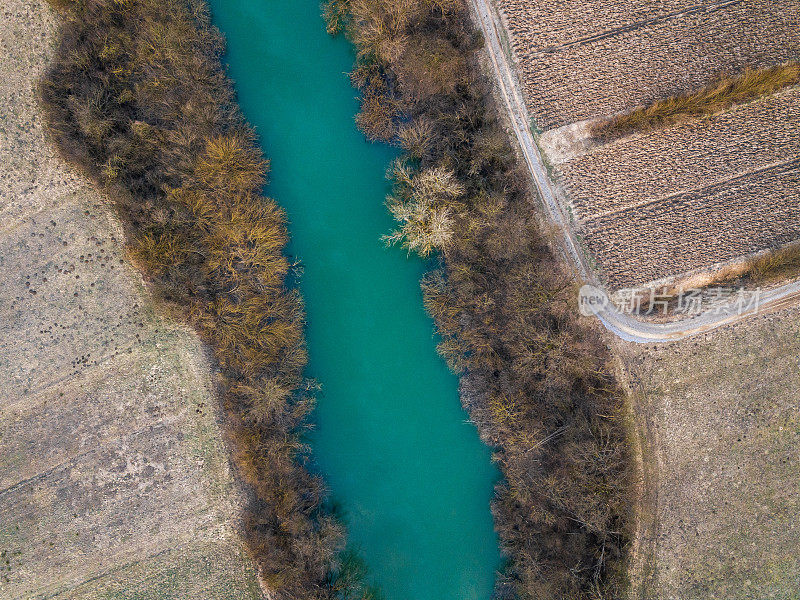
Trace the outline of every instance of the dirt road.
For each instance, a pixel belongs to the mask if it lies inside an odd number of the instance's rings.
[[[530,118],[517,80],[501,41],[502,24],[490,0],[470,0],[474,17],[484,35],[486,50],[494,71],[499,91],[507,110],[508,117],[532,179],[537,189],[548,218],[561,232],[562,248],[575,272],[576,277],[598,289],[602,289],[585,262],[583,254],[574,238],[557,200],[556,191],[530,129]],[[794,282],[762,294],[759,303],[748,310],[740,311],[735,307],[724,307],[702,313],[674,323],[647,323],[619,311],[609,302],[605,302],[595,313],[606,328],[623,340],[640,343],[655,343],[675,341],[710,331],[719,327],[733,323],[759,312],[765,312],[798,304],[800,300],[800,282]]]

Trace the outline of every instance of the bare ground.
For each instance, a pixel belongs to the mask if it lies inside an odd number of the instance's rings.
[[[260,590],[236,532],[242,498],[231,473],[212,384],[212,371],[201,344],[189,331],[158,317],[138,274],[125,262],[121,229],[104,199],[55,155],[45,137],[33,89],[52,51],[56,23],[43,0],[4,0],[0,14],[0,166],[0,516],[0,597],[12,599],[45,598],[239,599],[260,597]]]
[[[655,99],[696,90],[719,75],[796,59],[800,50],[800,2],[793,0],[747,2],[740,0],[648,2],[637,0],[608,4],[566,0],[555,5],[528,0],[495,0],[507,29],[506,52],[514,58],[532,119],[545,131],[537,139],[558,183],[558,199],[586,260],[600,283],[614,290],[676,279],[687,273],[708,271],[799,239],[800,185],[797,161],[800,156],[800,91],[797,87],[708,116],[601,144],[588,137],[592,120],[625,111]]]
[[[796,59],[800,42],[800,2],[796,0],[738,0],[649,2],[644,0],[615,2],[568,0],[554,4],[529,0],[496,0],[510,34],[510,47],[516,59],[531,113],[540,129],[545,130],[586,119],[612,115],[666,96],[690,92],[705,85],[722,71],[738,72],[747,67],[766,66]]]
[[[792,600],[800,597],[800,430],[800,310],[794,309],[757,317],[706,335],[667,345],[640,346],[617,341],[617,350],[625,365],[624,373],[631,386],[640,437],[644,442],[645,482],[642,515],[633,569],[634,597],[649,600],[769,599]]]

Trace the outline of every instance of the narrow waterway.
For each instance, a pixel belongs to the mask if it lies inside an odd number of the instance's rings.
[[[399,249],[384,249],[379,237],[393,227],[383,203],[387,190],[384,173],[395,152],[387,146],[367,143],[355,127],[356,95],[344,73],[352,68],[353,51],[345,39],[331,39],[325,31],[318,0],[211,0],[215,21],[228,39],[227,61],[245,117],[256,127],[272,167],[269,193],[288,211],[292,241],[289,251],[303,262],[304,271],[300,283],[308,311],[309,374],[322,384],[311,443],[317,465],[346,514],[351,544],[365,558],[372,578],[389,600],[489,600],[500,558],[488,505],[498,473],[459,403],[456,381],[436,354],[431,322],[423,310],[419,282],[426,265]]]

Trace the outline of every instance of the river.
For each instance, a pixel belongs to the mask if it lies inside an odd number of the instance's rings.
[[[323,385],[310,438],[316,467],[345,511],[350,543],[366,561],[372,581],[381,588],[387,600],[489,600],[501,559],[488,505],[499,474],[459,402],[456,379],[436,354],[432,322],[423,310],[419,281],[427,265],[397,248],[386,249],[379,238],[393,227],[383,202],[388,191],[384,172],[397,151],[385,145],[367,143],[355,127],[356,95],[345,73],[352,68],[354,53],[346,39],[327,36],[317,0],[211,0],[214,22],[228,38],[227,61],[245,117],[256,129],[272,167],[268,191],[288,212],[292,241],[288,251],[302,262],[301,288],[308,313],[309,374]]]

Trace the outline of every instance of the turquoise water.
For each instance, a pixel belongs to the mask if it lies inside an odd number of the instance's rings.
[[[300,283],[308,311],[309,374],[322,384],[312,437],[313,456],[335,499],[345,509],[351,544],[365,557],[372,579],[390,600],[489,600],[500,558],[489,508],[496,472],[487,449],[458,403],[457,381],[436,354],[431,322],[423,310],[419,282],[426,265],[397,248],[385,249],[379,238],[393,227],[383,203],[387,190],[384,174],[395,152],[385,145],[367,143],[355,127],[356,95],[345,74],[353,65],[353,51],[344,39],[331,39],[325,31],[317,0],[211,0],[215,22],[228,38],[228,63],[245,117],[256,127],[272,167],[269,193],[288,211],[292,241],[289,251],[303,262],[304,270]]]

